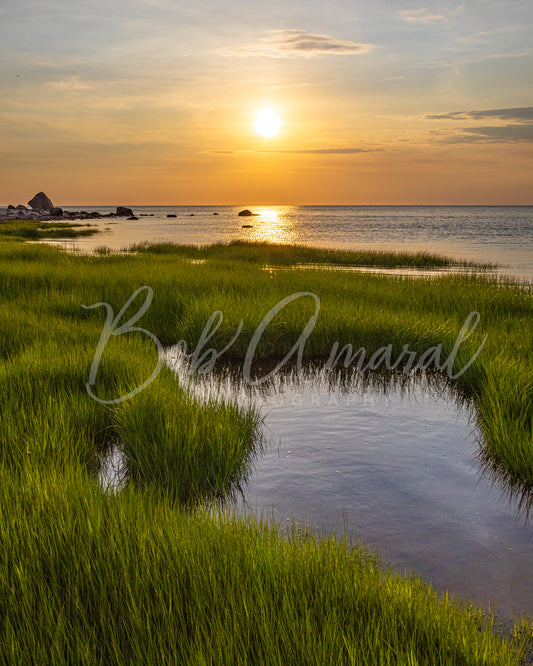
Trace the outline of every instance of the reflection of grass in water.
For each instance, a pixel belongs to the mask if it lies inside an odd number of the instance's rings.
[[[326,360],[334,340],[374,349],[390,342],[396,355],[406,342],[419,353],[440,342],[448,354],[465,318],[473,308],[481,312],[481,328],[460,348],[458,367],[469,359],[486,331],[490,336],[478,360],[457,384],[475,398],[488,449],[515,475],[533,478],[531,446],[531,297],[526,290],[477,278],[449,277],[440,282],[395,280],[373,275],[289,273],[272,277],[247,258],[248,246],[233,247],[243,260],[185,256],[183,251],[94,257],[69,255],[52,248],[7,241],[0,243],[0,388],[0,498],[3,520],[0,526],[0,606],[4,623],[0,652],[4,663],[328,663],[516,663],[516,656],[500,645],[478,615],[438,602],[423,584],[386,575],[367,554],[332,542],[287,538],[230,517],[207,518],[193,506],[223,492],[241,479],[253,450],[254,414],[228,403],[204,405],[165,369],[150,388],[118,406],[105,406],[90,399],[84,389],[105,315],[104,309],[84,310],[79,305],[106,302],[117,312],[140,285],[151,285],[155,299],[139,324],[169,346],[182,337],[194,346],[213,310],[223,310],[224,320],[206,347],[224,348],[243,319],[242,335],[220,361],[242,362],[251,335],[269,308],[291,293],[310,290],[321,297],[322,310],[305,349],[305,359]],[[154,345],[142,332],[114,337],[106,348],[94,389],[98,396],[109,399],[123,395],[149,377],[158,357]],[[257,363],[272,362],[284,356],[297,339],[314,306],[304,299],[292,303],[268,326],[255,354]],[[93,475],[106,445],[120,439],[128,455],[132,482],[117,496],[102,493]],[[121,322],[134,315],[141,303],[133,303]],[[206,263],[193,265],[185,258],[207,258]]]
[[[96,255],[108,255],[112,254],[112,249],[107,246],[103,245],[97,247],[93,250]]]

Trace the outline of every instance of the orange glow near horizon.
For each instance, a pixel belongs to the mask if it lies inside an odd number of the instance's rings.
[[[71,54],[65,44],[47,44],[42,57],[26,50],[19,39],[8,50],[0,123],[0,205],[25,204],[39,191],[45,191],[57,206],[100,205],[302,205],[533,204],[533,109],[527,93],[526,56],[507,57],[519,48],[514,41],[497,59],[492,52],[473,67],[470,55],[483,47],[476,36],[462,54],[456,30],[479,25],[479,15],[464,5],[462,13],[437,20],[439,13],[407,18],[391,5],[391,23],[383,27],[383,43],[371,44],[373,31],[353,41],[347,38],[344,19],[330,6],[332,34],[325,35],[319,30],[263,29],[264,16],[251,7],[246,16],[257,39],[248,41],[239,29],[229,1],[223,17],[218,11],[216,22],[203,12],[202,27],[172,30],[165,39],[152,37],[167,29],[165,3],[160,3],[161,16],[147,12],[145,21],[162,21],[151,31],[136,32],[133,23],[111,42],[79,31]],[[291,8],[307,17],[311,9]],[[8,49],[8,33],[0,49]],[[363,10],[353,6],[354,19]],[[504,20],[514,13],[506,8]]]

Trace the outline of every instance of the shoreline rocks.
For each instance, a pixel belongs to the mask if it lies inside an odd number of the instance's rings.
[[[28,203],[28,204],[32,209],[37,210],[51,211],[54,207],[54,205],[47,195],[41,191],[34,196]]]
[[[66,211],[62,208],[54,205],[49,197],[43,192],[38,192],[28,203],[31,208],[21,204],[17,206],[10,204],[6,207],[0,207],[0,219],[8,220],[33,221],[52,221],[81,220],[122,217],[139,219],[135,217],[132,209],[124,206],[116,206],[116,213],[111,213],[103,214],[96,211]]]

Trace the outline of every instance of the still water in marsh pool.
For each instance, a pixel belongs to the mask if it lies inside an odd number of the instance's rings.
[[[294,521],[305,530],[309,527],[322,535],[334,532],[371,545],[397,570],[417,573],[441,592],[447,591],[501,614],[504,619],[525,613],[533,617],[533,527],[524,510],[517,509],[518,501],[485,478],[477,458],[479,434],[475,426],[472,408],[443,385],[423,376],[370,382],[358,376],[343,379],[309,371],[303,375],[277,376],[265,386],[251,387],[237,380],[238,374],[191,379],[191,384],[199,397],[236,400],[243,404],[256,404],[263,416],[261,448],[237,497],[228,503],[240,513],[252,513],[259,518],[273,518],[278,524],[291,526]],[[180,360],[173,364],[182,380],[188,376]]]
[[[424,383],[412,382],[407,386],[371,387],[349,389],[327,385],[308,379],[299,384],[278,385],[258,397],[264,417],[264,431],[268,444],[244,487],[239,509],[275,518],[276,522],[290,524],[292,519],[326,533],[334,530],[374,546],[395,568],[420,574],[440,591],[446,590],[509,616],[522,613],[533,615],[533,527],[506,494],[483,478],[476,457],[479,448],[471,411],[442,388],[433,390]]]

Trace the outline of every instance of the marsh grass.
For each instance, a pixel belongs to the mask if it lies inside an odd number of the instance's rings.
[[[0,237],[14,238],[28,240],[65,239],[88,236],[98,233],[98,229],[87,224],[63,222],[48,222],[25,220],[12,220],[0,220]]]
[[[177,387],[173,376],[166,381],[162,378],[130,401],[123,402],[116,412],[116,431],[129,464],[129,478],[134,484],[155,488],[186,507],[197,504],[199,499],[208,500],[222,498],[244,481],[250,459],[257,449],[259,414],[254,409],[240,410],[235,402],[202,401],[191,395],[188,390]]]
[[[489,620],[476,610],[461,609],[416,579],[403,579],[383,569],[374,556],[361,546],[353,548],[330,537],[319,540],[296,533],[281,538],[277,529],[220,514],[186,514],[158,495],[129,488],[118,495],[101,494],[85,476],[72,472],[60,475],[29,470],[22,478],[14,479],[4,471],[0,486],[0,507],[3,515],[24,516],[24,529],[9,519],[0,524],[0,610],[3,632],[0,649],[1,663],[107,664],[146,663],[211,664],[486,664],[497,666],[518,663],[521,643],[517,627],[514,649],[495,638]]]
[[[144,242],[131,247],[132,252],[147,252],[151,254],[166,254],[199,260],[237,261],[262,265],[285,266],[294,266],[300,264],[324,264],[334,266],[369,266],[425,268],[448,267],[469,267],[488,270],[496,267],[492,264],[482,264],[452,259],[427,252],[410,253],[406,252],[391,252],[375,250],[356,251],[332,250],[281,244],[236,240],[229,243],[217,243],[198,247],[164,243],[149,244]]]
[[[377,275],[291,271],[272,276],[261,269],[279,248],[248,246],[216,247],[212,256],[169,246],[143,249],[134,255],[73,256],[53,248],[11,241],[0,241],[0,392],[0,572],[0,660],[5,663],[377,664],[517,664],[529,629],[521,624],[513,644],[498,639],[480,613],[440,599],[422,582],[393,576],[362,548],[352,549],[336,540],[281,536],[277,529],[202,511],[201,505],[234,488],[245,475],[254,450],[257,413],[228,402],[201,401],[166,367],[146,390],[119,404],[102,404],[88,397],[85,388],[106,313],[104,308],[82,309],[81,304],[109,303],[116,315],[137,288],[147,284],[153,291],[153,302],[137,325],[154,334],[167,347],[182,339],[192,352],[214,310],[224,314],[201,353],[226,347],[242,321],[241,335],[215,364],[242,363],[251,337],[268,310],[292,293],[314,292],[322,304],[315,328],[305,344],[305,361],[327,361],[334,341],[374,350],[389,343],[395,356],[407,342],[418,354],[441,343],[444,356],[450,352],[463,322],[473,309],[481,312],[480,326],[460,349],[456,363],[459,368],[471,358],[486,333],[488,338],[477,361],[454,384],[474,400],[485,437],[481,450],[514,480],[533,481],[532,423],[533,345],[531,293],[521,287],[472,276],[449,276],[439,281],[392,279]],[[144,332],[114,336],[104,351],[93,388],[97,396],[108,401],[127,394],[149,377],[158,359],[157,348]],[[288,305],[267,327],[255,352],[254,365],[277,363],[292,348],[314,309],[314,300],[305,296]],[[128,459],[131,481],[119,495],[102,492],[95,475],[108,443],[119,441]],[[128,309],[120,323],[134,316],[144,299],[138,298]],[[332,256],[312,256],[305,250],[306,258],[331,262]]]

